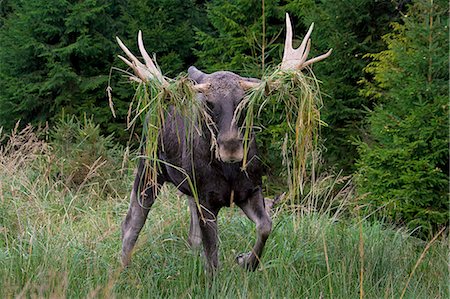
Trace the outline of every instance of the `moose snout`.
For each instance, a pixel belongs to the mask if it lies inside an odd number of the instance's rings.
[[[228,163],[233,163],[242,161],[244,154],[243,144],[241,139],[236,136],[219,136],[218,140],[219,156],[222,161]]]

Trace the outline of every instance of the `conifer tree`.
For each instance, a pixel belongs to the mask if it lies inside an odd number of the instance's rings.
[[[175,74],[187,68],[196,59],[191,48],[194,46],[194,27],[201,28],[203,23],[202,10],[194,1],[174,0],[155,1],[125,0],[100,0],[78,1],[54,0],[17,0],[1,13],[0,19],[0,91],[0,125],[10,130],[19,119],[24,123],[37,123],[57,119],[62,113],[93,116],[95,122],[101,125],[103,132],[109,134],[114,133],[125,140],[129,140],[124,126],[129,104],[133,95],[133,90],[121,72],[113,72],[112,84],[115,108],[118,118],[114,119],[109,108],[106,90],[108,86],[111,66],[127,68],[116,56],[121,52],[115,41],[115,36],[119,36],[135,51],[137,33],[140,28],[143,32],[146,45],[149,50],[158,54],[158,61],[167,74]]]
[[[234,71],[241,75],[259,78],[264,74],[264,67],[281,61],[282,49],[284,34],[281,33],[284,29],[285,12],[281,9],[279,1],[266,1],[264,7],[264,15],[261,1],[232,0],[234,1],[214,0],[207,4],[207,17],[211,27],[207,30],[198,30],[196,39],[200,49],[196,51],[199,61],[199,66],[209,72],[224,70]]]
[[[448,84],[449,80],[448,67],[448,2],[440,0],[417,0],[409,9],[402,22],[393,24],[393,32],[383,37],[389,49],[369,56],[374,60],[365,70],[373,76],[373,81],[367,82],[364,91],[366,97],[374,98],[380,103],[371,114],[368,121],[369,127],[369,139],[359,144],[360,158],[357,165],[359,177],[358,184],[360,193],[366,195],[365,200],[375,209],[384,206],[383,214],[398,223],[406,223],[411,229],[415,229],[421,236],[427,236],[440,226],[448,224],[448,182],[449,178],[448,133]]]
[[[114,2],[103,0],[79,1],[47,0],[28,0],[26,1],[17,1],[0,31],[0,90],[0,125],[10,128],[20,119],[24,123],[50,120],[64,110],[68,113],[78,114],[84,112],[95,115],[96,121],[100,123],[110,119],[106,115],[107,109],[105,89],[107,85],[109,70],[113,57],[115,46],[113,42],[114,22],[115,17]]]

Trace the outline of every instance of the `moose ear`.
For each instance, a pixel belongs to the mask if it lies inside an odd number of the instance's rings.
[[[190,66],[192,67],[189,67],[188,72],[189,78],[196,82],[197,83],[202,83],[202,81],[209,75],[199,70],[194,66]]]

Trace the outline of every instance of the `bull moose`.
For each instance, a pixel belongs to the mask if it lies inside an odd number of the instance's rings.
[[[149,168],[144,158],[140,158],[131,193],[131,200],[128,212],[122,224],[122,262],[124,266],[129,264],[133,248],[155,198],[157,189],[166,182],[172,183],[184,194],[188,196],[191,219],[188,241],[193,248],[203,245],[208,270],[214,272],[218,267],[218,242],[217,217],[221,207],[230,206],[230,197],[240,207],[247,217],[257,225],[257,239],[252,251],[237,256],[236,260],[239,265],[253,272],[258,266],[267,239],[271,231],[272,225],[271,218],[265,208],[265,202],[262,190],[262,165],[256,157],[257,151],[254,135],[252,133],[246,152],[249,162],[244,172],[241,167],[244,154],[243,139],[239,130],[239,121],[234,120],[235,110],[244,98],[247,90],[260,84],[260,80],[242,77],[232,72],[222,70],[208,75],[192,66],[188,70],[188,76],[193,82],[199,101],[204,101],[208,108],[208,113],[215,125],[215,131],[194,136],[193,150],[189,149],[186,141],[177,137],[185,130],[185,123],[180,115],[169,109],[165,118],[165,123],[159,130],[158,159],[165,163],[159,163],[156,182],[148,183],[146,176]],[[298,49],[294,49],[292,45],[293,32],[289,16],[286,13],[286,37],[283,58],[280,69],[284,71],[300,70],[313,63],[326,58],[331,54],[331,50],[320,56],[307,60],[311,44],[310,37],[313,27],[312,24]],[[125,63],[133,69],[137,77],[144,83],[154,79],[164,83],[165,79],[144,48],[141,31],[138,35],[138,46],[145,63],[141,63],[117,37],[118,43],[129,59],[119,56]],[[186,181],[186,175],[197,185],[198,202],[194,201],[192,190]],[[214,132],[217,143],[217,156],[211,152],[211,139]]]

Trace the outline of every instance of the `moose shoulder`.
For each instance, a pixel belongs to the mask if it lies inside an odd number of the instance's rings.
[[[154,202],[159,186],[167,182],[173,183],[180,191],[188,196],[191,217],[189,239],[191,246],[197,247],[203,244],[208,269],[213,272],[218,266],[218,245],[217,216],[222,207],[229,206],[232,200],[257,226],[257,240],[251,252],[238,255],[236,262],[246,269],[256,270],[263,252],[263,249],[272,227],[272,221],[266,210],[261,185],[262,172],[257,153],[256,144],[252,133],[244,152],[243,138],[240,134],[239,128],[241,124],[236,118],[236,110],[245,96],[246,90],[259,84],[259,80],[240,76],[232,72],[224,71],[208,74],[202,72],[194,67],[188,69],[189,78],[195,83],[194,87],[198,94],[198,100],[205,104],[207,113],[213,124],[212,130],[203,130],[203,134],[193,132],[191,139],[181,138],[189,128],[185,128],[186,124],[185,119],[173,109],[169,109],[159,133],[158,152],[159,166],[157,172],[157,179],[150,182],[147,178],[149,164],[141,157],[132,189],[129,210],[122,224],[122,263],[127,266],[130,261],[131,253],[151,207]],[[288,15],[286,16],[287,32],[285,50],[281,70],[299,70],[314,62],[328,57],[330,52],[307,61],[310,44],[309,36],[312,30],[312,25],[299,49],[292,49],[292,29]],[[141,63],[118,39],[119,44],[131,61],[120,56],[134,71],[139,81],[159,80],[163,85],[166,81],[145,50],[141,32],[138,34],[138,45],[146,64]],[[194,201],[192,189],[186,177],[195,184],[198,203]],[[245,153],[248,161],[244,172],[242,165]],[[212,149],[213,142],[217,148]]]

